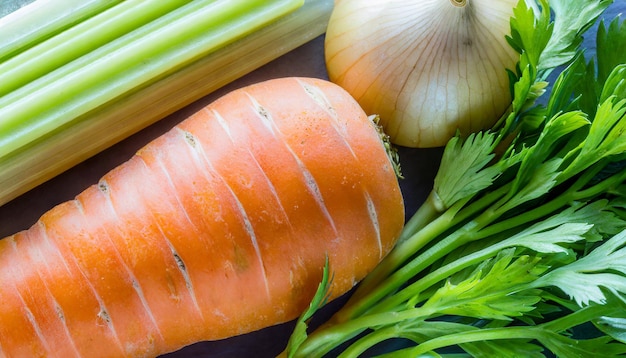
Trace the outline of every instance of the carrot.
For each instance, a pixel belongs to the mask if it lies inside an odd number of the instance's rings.
[[[263,82],[236,90],[207,106],[137,152],[129,161],[115,168],[73,200],[60,204],[43,215],[31,228],[0,240],[0,356],[15,357],[57,356],[112,357],[122,356],[147,357],[174,351],[193,342],[226,338],[295,319],[308,305],[320,280],[327,255],[333,275],[331,299],[348,291],[373,268],[392,247],[404,223],[403,201],[395,173],[375,125],[345,91],[328,81],[303,78],[285,78]]]

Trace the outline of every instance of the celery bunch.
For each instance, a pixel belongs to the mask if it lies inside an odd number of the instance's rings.
[[[332,7],[332,0],[274,0],[114,1],[92,0],[77,2],[62,2],[51,0],[38,0],[0,20],[0,182],[0,205],[137,131],[323,33]]]
[[[513,99],[510,110],[492,130],[452,139],[445,149],[431,195],[407,224],[397,246],[359,286],[346,304],[326,323],[313,332],[307,332],[307,321],[323,304],[328,281],[323,282],[308,312],[299,320],[285,354],[291,357],[320,357],[332,352],[333,356],[356,357],[390,339],[402,339],[393,352],[381,356],[422,357],[541,357],[552,354],[561,357],[614,357],[626,355],[626,51],[626,27],[618,17],[607,26],[602,21],[597,34],[597,55],[588,61],[580,46],[582,33],[602,14],[611,1],[562,0],[542,1],[535,7],[521,0],[513,13],[509,42],[521,54],[517,69],[510,72]],[[558,74],[550,91],[546,91],[550,74]],[[578,334],[583,326],[594,333]],[[554,69],[565,66],[560,73]]]

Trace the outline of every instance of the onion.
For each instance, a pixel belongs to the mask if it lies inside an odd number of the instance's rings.
[[[510,19],[518,0],[336,0],[327,30],[325,42],[325,57],[329,78],[352,94],[369,114],[378,114],[385,131],[396,145],[411,147],[431,147],[442,146],[459,131],[463,135],[491,127],[510,105],[511,99],[507,69],[514,69],[520,55],[507,43],[506,37],[510,32]]]

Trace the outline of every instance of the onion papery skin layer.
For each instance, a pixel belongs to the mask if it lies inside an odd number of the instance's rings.
[[[510,32],[510,19],[518,0],[337,0],[328,25],[325,42],[325,58],[329,79],[346,89],[369,114],[379,114],[384,129],[394,144],[409,147],[441,147],[458,132],[463,136],[491,127],[510,105],[511,99],[507,69],[513,70],[520,56],[508,43],[506,37]]]

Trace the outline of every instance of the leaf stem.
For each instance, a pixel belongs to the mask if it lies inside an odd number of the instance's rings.
[[[399,243],[406,241],[413,235],[441,215],[447,208],[444,207],[435,190],[432,190],[425,201],[418,209],[412,217],[406,223],[398,240]]]
[[[485,209],[507,193],[510,186],[506,185],[491,192],[464,208],[465,202],[458,202],[426,226],[411,235],[408,239],[399,243],[377,267],[364,279],[348,301],[333,317],[331,321],[336,322],[342,322],[359,316],[374,306],[383,298],[406,283],[421,270],[441,257],[442,253],[446,253],[462,243],[455,238],[474,231],[475,222],[471,221],[448,237],[440,240],[432,247],[416,257],[419,251],[451,228],[460,224],[477,213],[483,212],[483,216],[489,216]],[[492,218],[485,218],[484,221],[489,222]],[[410,262],[406,263],[411,257],[414,257]]]
[[[337,323],[326,323],[309,335],[307,339],[299,348],[297,355],[299,357],[319,357],[323,356],[339,345],[339,343],[348,341],[371,327],[375,327],[392,326],[399,322],[422,320],[428,317],[430,310],[418,308],[415,308],[402,311],[397,311],[361,316],[345,322]]]

